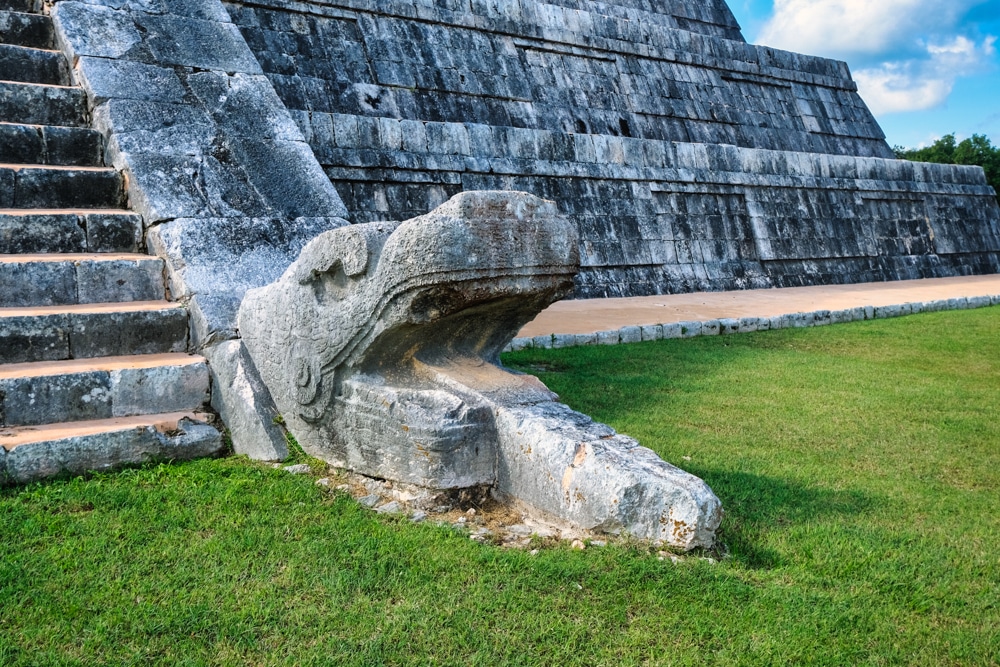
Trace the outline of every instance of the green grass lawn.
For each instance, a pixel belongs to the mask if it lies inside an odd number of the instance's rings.
[[[155,466],[97,477],[44,483],[0,492],[0,665],[623,665],[658,664],[995,665],[1000,663],[1000,307],[809,329],[622,346],[517,353],[506,363],[538,373],[569,405],[634,436],[672,462],[707,480],[727,510],[714,563],[698,553],[676,564],[644,546],[624,543],[574,552],[566,546],[530,553],[474,543],[451,529],[372,514],[347,497],[322,492],[308,476],[294,476],[237,458]]]

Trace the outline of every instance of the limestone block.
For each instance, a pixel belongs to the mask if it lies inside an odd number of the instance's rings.
[[[741,320],[737,318],[721,318],[719,321],[719,329],[721,335],[729,335],[741,332]]]
[[[699,335],[705,336],[720,335],[721,323],[719,320],[707,320],[702,322],[701,323],[701,334]]]
[[[136,464],[159,460],[177,460],[217,455],[223,449],[219,432],[210,426],[185,418],[176,422],[157,426],[134,427],[91,435],[72,436],[40,443],[19,446],[6,453],[6,471],[0,465],[0,482],[5,474],[8,481],[22,484],[47,478],[62,473],[81,474],[88,471],[102,471],[128,464]]]
[[[620,335],[618,330],[608,330],[596,332],[597,342],[598,345],[617,345],[620,341]]]
[[[881,306],[875,307],[875,318],[881,319],[899,317],[902,313],[901,306],[897,304],[892,304],[894,305]]]
[[[654,341],[664,339],[663,325],[656,324],[658,325],[643,325],[641,328],[641,341]]]
[[[681,335],[684,338],[689,338],[702,335],[702,323],[699,321],[685,321],[679,323]]]
[[[77,64],[78,70],[81,74],[81,81],[94,105],[98,105],[109,99],[121,99],[142,100],[165,103],[181,103],[186,93],[176,72],[170,68],[130,61],[83,56],[78,59]]]
[[[682,338],[682,323],[666,323],[662,325],[663,339]]]
[[[118,58],[126,55],[142,41],[142,36],[127,13],[107,7],[98,7],[76,2],[61,2],[53,8],[53,14],[59,18],[58,26],[63,33],[63,40],[72,39],[76,45],[76,54],[80,56],[95,56],[109,58]]]
[[[571,290],[579,262],[577,229],[549,203],[525,193],[477,192],[461,193],[427,215],[399,223],[371,223],[344,227],[318,235],[274,284],[246,292],[238,319],[242,342],[293,435],[308,453],[340,466],[374,477],[437,489],[486,486],[544,517],[579,528],[665,540],[683,549],[710,545],[722,514],[719,501],[702,481],[671,466],[637,443],[557,403],[556,397],[534,377],[510,372],[498,365],[499,354],[536,314]],[[532,340],[532,346],[563,344],[571,337],[542,336]]]
[[[548,335],[536,336],[532,338],[532,347],[536,349],[551,349],[553,345],[552,334]]]
[[[986,296],[979,296],[977,297],[968,297],[967,302],[970,309],[980,308],[991,305],[991,301],[990,297]]]
[[[779,315],[777,316],[773,316],[769,318],[769,329],[774,330],[781,329],[789,327],[789,315]]]
[[[665,462],[654,453],[630,438],[616,434],[614,430],[556,402],[546,402],[534,405],[501,407],[497,417],[500,457],[498,491],[555,517],[568,518],[579,528],[612,534],[625,533],[642,539],[661,540],[684,549],[711,545],[722,515],[720,502],[701,480]]]
[[[627,326],[619,329],[619,339],[621,343],[634,343],[641,342],[642,336],[641,328],[638,326]]]
[[[832,313],[828,310],[821,310],[813,312],[813,322],[814,326],[824,326],[832,323]]]
[[[159,412],[165,413],[182,411],[208,403],[209,372],[205,363],[167,366],[151,369],[120,369],[110,372],[109,389],[113,417],[140,414],[154,405]]]
[[[346,221],[336,218],[303,218],[292,220],[233,218],[190,218],[174,220],[151,229],[147,238],[150,250],[167,260],[167,275],[174,298],[190,297],[193,301],[192,313],[193,339],[200,345],[235,336],[235,317],[241,299],[247,289],[263,286],[277,279],[292,262],[307,242],[320,233],[345,225]]]
[[[235,452],[255,460],[280,461],[288,457],[288,447],[284,432],[278,423],[280,414],[259,374],[241,342],[230,339],[202,350],[208,361],[212,376],[212,405],[228,428]]]
[[[572,347],[576,345],[576,336],[573,334],[554,334],[552,337],[552,347],[555,349],[568,347]]]
[[[511,341],[510,346],[511,351],[519,351],[524,349],[528,349],[532,347],[532,338],[525,338],[515,338]]]

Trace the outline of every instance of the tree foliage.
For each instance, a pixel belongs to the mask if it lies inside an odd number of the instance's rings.
[[[914,161],[964,165],[975,165],[981,167],[985,170],[987,181],[1000,194],[1000,147],[993,146],[989,138],[983,135],[975,135],[958,143],[954,134],[947,134],[928,147],[917,149],[908,149],[901,146],[893,147],[897,158]]]

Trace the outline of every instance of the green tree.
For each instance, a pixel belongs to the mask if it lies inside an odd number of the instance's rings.
[[[1000,147],[993,146],[989,138],[982,135],[975,135],[958,143],[954,134],[947,134],[928,147],[917,149],[908,149],[901,146],[893,147],[897,158],[906,160],[949,164],[972,165],[981,166],[985,170],[987,181],[1000,194]]]

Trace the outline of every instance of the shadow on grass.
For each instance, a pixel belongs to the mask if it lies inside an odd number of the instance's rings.
[[[878,500],[862,492],[854,490],[839,491],[818,488],[787,480],[739,471],[703,469],[688,469],[692,473],[703,479],[721,500],[726,513],[718,535],[720,543],[733,560],[751,569],[772,569],[786,564],[780,551],[764,546],[779,533],[800,525],[829,523],[830,519],[855,517],[873,509],[879,504]]]
[[[676,392],[683,394],[695,392],[710,384],[711,379],[732,366],[766,366],[770,354],[788,354],[788,348],[805,335],[806,329],[743,334],[736,336],[675,339],[629,345],[580,347],[544,350],[531,349],[503,355],[502,362],[509,370],[535,375],[571,407],[600,421],[627,420],[634,416],[670,410],[670,397]]]

